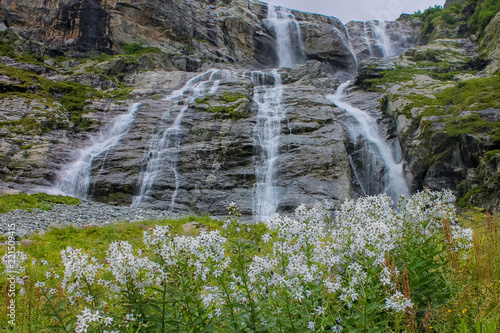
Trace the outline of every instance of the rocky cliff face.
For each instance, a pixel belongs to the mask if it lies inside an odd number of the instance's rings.
[[[88,199],[130,205],[141,191],[142,178],[150,160],[149,149],[161,129],[170,130],[179,114],[183,112],[177,152],[168,156],[167,166],[159,171],[140,206],[225,215],[228,202],[235,201],[247,216],[255,210],[256,160],[262,149],[256,143],[256,125],[259,121],[259,104],[254,99],[257,89],[265,90],[277,83],[270,79],[255,81],[248,69],[274,68],[278,65],[277,32],[268,18],[268,5],[259,2],[149,1],[57,1],[51,2],[2,2],[1,18],[6,28],[3,37],[6,45],[14,45],[3,62],[6,73],[0,80],[6,94],[1,101],[8,111],[2,118],[3,134],[1,143],[3,162],[2,179],[4,186],[12,186],[28,191],[61,189],[61,173],[102,137],[102,133],[135,102],[141,102],[133,123],[117,144],[103,154],[86,156],[92,160]],[[357,193],[352,185],[347,150],[348,140],[341,120],[344,112],[324,97],[339,85],[335,77],[351,76],[356,70],[356,62],[345,27],[336,18],[292,11],[302,39],[303,64],[293,69],[280,69],[279,76],[283,83],[280,106],[286,116],[282,118],[274,184],[279,200],[279,211],[290,211],[299,204],[328,199],[339,202]],[[194,99],[163,100],[209,67],[222,68],[231,76],[218,79],[216,90]],[[66,101],[65,87],[59,85],[69,81],[79,83],[74,89],[91,86],[81,102],[83,106],[66,114],[74,101]],[[139,52],[126,55],[113,55],[134,42],[141,45]],[[52,115],[52,127],[43,126],[42,111]],[[36,65],[23,62],[22,56],[30,52]],[[27,79],[21,76],[33,69],[39,70]],[[274,75],[270,71],[258,72],[265,78]],[[97,52],[106,52],[111,56],[96,56]]]
[[[485,35],[481,42],[481,47],[485,49],[489,63],[486,69],[487,72],[491,74],[500,71],[500,13],[497,13],[485,30]]]
[[[166,209],[171,207],[177,180],[179,183],[174,205],[175,210],[223,215],[229,202],[235,201],[245,215],[251,215],[256,181],[254,158],[257,154],[254,133],[257,119],[258,107],[252,100],[256,86],[247,73],[235,72],[231,79],[223,79],[219,84],[216,92],[192,102],[182,120],[182,144],[176,160],[176,173],[172,167],[162,168],[148,196],[140,205]],[[287,117],[281,124],[280,154],[276,165],[279,175],[276,186],[281,190],[279,211],[290,211],[302,202],[310,203],[327,198],[336,202],[343,200],[352,194],[349,167],[346,150],[347,139],[339,119],[343,112],[328,101],[315,86],[335,86],[320,69],[321,65],[316,62],[310,62],[293,70],[284,70],[280,72],[286,83],[283,87],[282,105]],[[171,101],[145,99],[140,107],[136,120],[128,133],[103,161],[99,158],[94,162],[91,193],[97,200],[110,201],[109,193],[115,193],[120,196],[111,198],[130,204],[139,191],[138,186],[145,159],[145,149],[158,129],[159,119],[167,110],[170,114],[163,119],[170,127],[184,106]],[[238,109],[233,111],[225,100],[227,96],[237,96]]]
[[[155,47],[167,54],[171,63],[180,70],[194,71],[218,63],[236,63],[242,65],[258,67],[277,67],[275,36],[266,24],[267,12],[267,3],[243,0],[225,1],[191,1],[127,0],[123,1],[109,0],[90,0],[78,1],[56,0],[47,2],[41,0],[27,1],[2,1],[0,19],[6,27],[17,32],[22,38],[43,43],[47,48],[47,53],[58,55],[64,53],[74,56],[84,56],[96,51],[113,54],[118,52],[128,43],[136,42],[148,47]],[[347,44],[343,43],[347,38],[342,23],[335,18],[295,11],[294,13],[306,42],[304,47],[308,58],[327,62],[336,67],[356,69]]]
[[[177,211],[225,215],[228,202],[235,201],[247,217],[256,211],[256,193],[260,185],[268,187],[277,199],[277,211],[290,211],[298,205],[324,199],[337,203],[365,192],[357,173],[366,157],[366,146],[360,145],[350,131],[353,119],[326,97],[335,92],[341,81],[352,79],[359,64],[357,83],[344,100],[374,118],[382,138],[398,152],[395,158],[403,157],[405,174],[412,191],[428,186],[435,189],[450,187],[472,202],[480,201],[488,207],[499,206],[491,196],[497,194],[498,159],[495,152],[494,130],[483,123],[498,123],[498,106],[490,103],[468,104],[448,100],[441,94],[468,85],[475,73],[463,73],[483,66],[476,60],[475,45],[467,39],[452,40],[440,39],[428,45],[415,46],[422,20],[404,17],[396,22],[351,22],[345,27],[336,18],[295,11],[287,12],[298,27],[300,39],[299,61],[293,67],[274,70],[280,62],[279,33],[269,18],[270,7],[266,3],[242,0],[224,1],[89,0],[81,1],[2,1],[0,12],[1,45],[0,103],[3,111],[0,117],[0,186],[17,188],[27,191],[61,189],[61,175],[76,159],[91,164],[88,190],[83,195],[90,199],[114,204],[146,206]],[[118,118],[130,113],[133,103],[141,103],[129,125],[118,135],[119,139],[100,153],[81,153],[98,142]],[[275,140],[276,159],[262,160],[272,155],[259,133],[269,130],[263,118],[269,119],[279,138]],[[373,183],[383,178],[388,169],[383,166],[374,167]],[[261,169],[271,164],[274,170],[269,185]],[[263,106],[279,107],[279,118],[270,117]],[[433,96],[441,105],[425,99]],[[401,58],[395,56],[412,46]],[[473,129],[466,127],[468,121],[473,122]],[[490,81],[471,83],[487,85]],[[146,179],[155,179],[148,186]],[[494,27],[488,33],[494,37]]]
[[[408,48],[417,44],[416,40],[421,27],[421,21],[417,19],[404,18],[394,22],[373,21],[361,22],[350,21],[347,25],[352,47],[358,61],[371,57],[385,57],[398,55],[402,53]]]

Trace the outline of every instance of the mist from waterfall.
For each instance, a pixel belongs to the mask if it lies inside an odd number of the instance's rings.
[[[220,82],[229,71],[212,69],[191,79],[180,89],[175,91],[168,96],[164,101],[171,101],[182,100],[182,107],[178,112],[172,123],[172,110],[167,110],[164,114],[160,121],[155,134],[150,141],[148,150],[143,159],[143,164],[139,180],[139,193],[133,198],[132,207],[137,207],[144,201],[151,198],[153,188],[155,181],[165,169],[169,169],[174,173],[175,187],[171,199],[170,210],[174,209],[177,195],[180,183],[180,176],[177,170],[179,155],[181,148],[181,139],[183,132],[182,122],[185,113],[191,103],[197,98],[216,92]]]
[[[56,176],[56,183],[50,192],[74,196],[83,199],[87,199],[90,185],[92,166],[94,159],[102,154],[106,154],[102,163],[103,167],[108,153],[112,148],[116,146],[121,139],[128,131],[135,118],[136,113],[142,103],[135,103],[129,107],[127,113],[117,116],[97,134],[90,138],[90,145],[77,152],[77,156],[74,161],[64,167]]]
[[[388,194],[397,203],[400,195],[409,196],[409,190],[404,175],[402,158],[401,154],[393,150],[390,145],[381,134],[379,127],[375,119],[368,113],[353,106],[344,100],[346,90],[351,84],[350,80],[339,86],[335,94],[327,96],[332,102],[340,108],[345,110],[349,115],[355,118],[354,127],[349,129],[355,142],[362,136],[362,140],[359,143],[362,157],[357,160],[361,162],[361,166],[357,167],[350,156],[351,164],[355,177],[358,181],[362,191],[366,195],[375,195],[383,192]]]

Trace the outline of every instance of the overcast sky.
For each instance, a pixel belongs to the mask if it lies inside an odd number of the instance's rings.
[[[417,10],[424,10],[431,6],[444,4],[445,0],[267,0],[263,1],[303,11],[323,14],[336,17],[344,23],[352,20],[363,21],[378,19],[379,20],[395,20],[400,14],[405,13],[413,14]]]

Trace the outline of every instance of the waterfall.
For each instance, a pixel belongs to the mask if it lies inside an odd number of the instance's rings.
[[[106,152],[103,165],[110,149],[117,145],[120,140],[128,131],[132,122],[134,121],[136,112],[137,112],[141,103],[135,103],[129,107],[128,112],[116,117],[101,131],[96,135],[90,138],[92,144],[78,152],[78,157],[71,163],[65,166],[58,174],[56,178],[57,180],[54,189],[55,192],[73,196],[83,199],[87,199],[91,175],[92,164],[95,158]]]
[[[369,39],[366,24],[366,22],[363,22],[363,32],[364,44],[365,44],[367,48],[369,53],[369,57],[374,57],[372,47]]]
[[[362,29],[362,37],[363,43],[368,51],[370,57],[390,57],[400,55],[409,47],[415,43],[414,36],[413,36],[407,25],[403,25],[399,22],[377,21],[369,21],[363,22]]]
[[[291,67],[304,61],[304,48],[300,30],[298,23],[288,9],[284,7],[278,7],[272,4],[268,4],[268,15],[265,23],[269,29],[274,30],[277,45],[278,67]]]
[[[348,30],[344,27],[344,31],[340,31],[338,28],[333,25],[332,24],[333,29],[339,37],[340,38],[343,45],[347,46],[355,63],[355,67],[354,69],[355,73],[357,71],[358,63],[357,58],[352,45]]]
[[[374,21],[371,24],[372,31],[375,39],[377,43],[381,48],[384,57],[387,57],[396,55],[393,45],[394,44],[391,40],[390,35],[387,34],[387,30],[391,27],[385,23],[387,22],[381,21]]]
[[[257,121],[254,130],[254,145],[256,153],[254,159],[255,165],[256,181],[254,188],[253,217],[256,222],[269,220],[276,211],[279,203],[279,189],[276,184],[277,180],[276,162],[279,155],[279,148],[281,129],[281,123],[285,118],[285,112],[281,102],[283,90],[280,76],[276,69],[271,72],[274,80],[274,85],[262,85],[262,83],[266,84],[265,72],[252,72],[252,81],[254,85],[254,94],[253,98],[254,102],[258,107]]]
[[[352,82],[348,81],[340,85],[334,95],[328,95],[327,98],[356,119],[356,128],[350,130],[354,135],[356,141],[356,134],[364,139],[362,143],[368,146],[361,151],[362,170],[359,173],[353,162],[352,164],[355,175],[362,189],[365,194],[372,195],[382,192],[387,193],[397,203],[399,199],[399,195],[409,196],[409,190],[403,172],[403,163],[395,160],[401,160],[401,156],[395,156],[389,144],[382,136],[379,132],[379,128],[376,120],[367,113],[351,105],[343,100],[344,92]]]
[[[163,100],[170,101],[181,99],[183,105],[171,125],[167,125],[171,117],[171,110],[168,110],[163,116],[159,123],[156,133],[150,141],[148,150],[143,159],[143,164],[139,182],[139,194],[133,198],[132,207],[136,207],[146,199],[151,197],[151,191],[155,181],[162,171],[169,167],[174,172],[175,187],[171,200],[170,209],[173,210],[175,206],[175,200],[179,189],[180,179],[177,169],[179,154],[181,149],[182,123],[183,117],[190,104],[195,101],[195,99],[206,95],[215,93],[223,76],[228,71],[216,70],[212,69],[191,79],[180,89],[175,91]]]

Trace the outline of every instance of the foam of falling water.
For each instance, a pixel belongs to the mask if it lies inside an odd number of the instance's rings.
[[[391,41],[390,36],[387,35],[387,29],[391,27],[386,24],[386,22],[382,21],[372,21],[371,24],[372,31],[377,42],[380,47],[381,47],[384,57],[387,57],[396,55],[394,48],[394,43]]]
[[[128,112],[116,117],[101,131],[90,139],[91,145],[79,151],[78,157],[71,163],[66,166],[58,173],[56,183],[53,189],[53,193],[59,193],[74,196],[83,199],[87,198],[90,181],[92,164],[94,159],[104,153],[108,153],[120,140],[130,127],[135,118],[135,115],[141,103],[135,103],[129,107]]]
[[[168,127],[160,127],[150,141],[148,150],[143,160],[143,169],[140,175],[140,187],[139,194],[133,198],[132,207],[136,207],[142,203],[145,198],[151,196],[150,192],[153,186],[155,181],[162,171],[168,168],[173,170],[175,178],[175,189],[173,193],[170,207],[172,211],[175,206],[175,200],[178,192],[180,179],[177,169],[177,165],[178,155],[181,148],[182,121],[185,112],[194,100],[207,94],[211,94],[215,93],[220,83],[221,78],[231,75],[229,71],[213,70],[209,70],[208,72],[198,75],[187,82],[184,87],[172,93],[165,100],[170,101],[182,98],[184,99],[184,105],[177,115],[172,124]],[[160,125],[165,123],[171,118],[170,109],[161,118]]]
[[[279,155],[279,148],[281,129],[281,123],[285,118],[286,115],[281,103],[283,89],[280,76],[276,69],[271,72],[274,79],[274,85],[270,86],[258,85],[265,81],[262,76],[267,74],[260,72],[252,72],[252,80],[255,86],[254,91],[254,101],[258,107],[257,122],[254,129],[254,146],[258,154],[254,157],[255,164],[256,182],[254,189],[253,215],[256,222],[269,220],[276,211],[279,203],[279,189],[276,185],[276,161]]]
[[[379,155],[385,165],[387,178],[387,184],[385,184],[385,193],[392,197],[395,202],[398,202],[399,195],[409,196],[409,190],[404,175],[402,162],[398,163],[395,159],[392,151],[389,145],[380,134],[378,130],[378,123],[369,114],[357,108],[342,100],[346,89],[352,83],[348,81],[339,86],[339,87],[334,95],[328,95],[327,97],[340,108],[344,109],[345,111],[356,119],[363,137],[376,147],[376,151],[370,151],[370,154],[374,154]],[[371,181],[377,182],[384,181],[374,172]],[[376,193],[368,193],[371,194],[378,194]],[[371,165],[367,167],[373,167]]]
[[[348,31],[344,27],[344,31],[343,31],[338,30],[334,25],[333,27],[334,31],[335,31],[341,40],[343,45],[347,46],[351,54],[351,55],[355,62],[355,70],[357,70],[358,64],[357,58],[354,51]]]
[[[366,45],[369,52],[369,57],[373,57],[373,52],[370,41],[368,35],[366,24],[366,22],[363,22],[363,30],[364,42]]]
[[[294,17],[286,7],[279,7],[269,3],[268,10],[268,15],[266,23],[275,30],[277,46],[277,54],[279,63],[279,67],[291,67],[299,63],[303,62],[303,52],[304,48],[299,26]],[[300,50],[300,55],[295,51]]]

